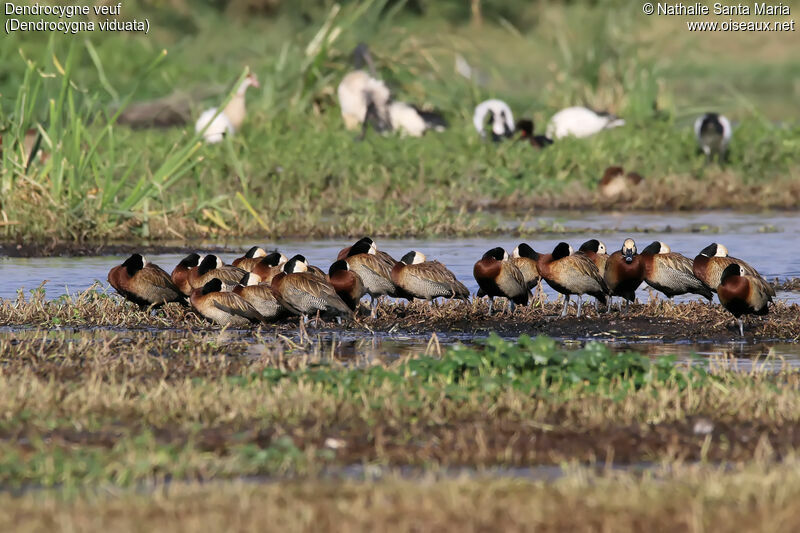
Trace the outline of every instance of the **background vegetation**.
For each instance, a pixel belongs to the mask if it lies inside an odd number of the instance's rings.
[[[202,3],[173,0],[124,2],[122,19],[148,17],[151,34],[100,33],[77,35],[14,34],[0,44],[0,119],[3,129],[3,165],[0,180],[0,228],[5,239],[93,241],[126,238],[181,238],[256,233],[272,237],[314,235],[460,233],[496,230],[486,211],[605,204],[593,192],[604,167],[617,163],[645,174],[649,182],[640,197],[614,207],[796,206],[797,153],[800,143],[798,77],[797,34],[689,34],[682,18],[646,17],[630,2],[369,1],[336,3],[319,1],[237,0]],[[336,84],[350,67],[350,50],[361,40],[370,44],[381,74],[402,99],[443,110],[453,128],[415,140],[371,135],[360,144],[342,126],[335,97]],[[507,99],[518,116],[533,116],[540,132],[553,112],[567,105],[582,104],[615,112],[627,118],[629,126],[586,140],[566,140],[540,153],[521,143],[497,146],[480,141],[469,121],[475,104],[488,96]],[[247,64],[259,76],[263,89],[248,92],[248,120],[240,133],[218,146],[202,146],[194,135],[193,122],[202,109],[222,102]],[[710,109],[724,112],[738,124],[730,163],[726,168],[706,167],[696,152],[690,126],[696,116]],[[187,110],[188,124],[162,129],[135,129],[114,122],[129,103],[165,97]],[[27,168],[24,133],[31,128],[42,134],[42,156]],[[454,64],[459,56],[472,67],[468,78],[458,73]]]

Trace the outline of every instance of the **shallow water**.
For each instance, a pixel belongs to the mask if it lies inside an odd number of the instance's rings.
[[[509,227],[530,226],[537,227],[540,219],[549,225],[557,223],[568,229],[594,228],[591,232],[580,231],[566,235],[543,233],[524,239],[539,251],[549,251],[562,239],[576,247],[589,238],[601,238],[610,250],[617,249],[625,238],[633,237],[641,249],[654,240],[664,240],[676,251],[692,257],[711,242],[723,242],[733,255],[747,261],[769,279],[800,277],[800,213],[749,214],[728,212],[688,214],[622,213],[589,213],[581,215],[552,212],[528,223],[523,219],[509,221]],[[112,293],[105,280],[108,270],[125,259],[118,256],[84,257],[0,258],[0,297],[13,298],[21,288],[26,291],[37,288],[46,279],[46,296],[51,299],[83,291],[98,281]],[[478,287],[472,275],[473,264],[486,250],[499,245],[510,251],[523,239],[507,236],[448,239],[379,239],[379,248],[398,258],[413,248],[446,264],[474,294]],[[775,355],[800,362],[800,345],[782,343],[750,344],[734,342],[728,344],[680,343],[664,344],[660,342],[611,345],[621,350],[630,347],[653,355],[674,354],[683,358],[694,352],[708,356],[730,353],[747,369],[751,358],[763,355],[771,348]],[[378,357],[392,357],[425,351],[430,337],[384,334],[348,334],[337,337],[339,355],[374,353]],[[354,239],[256,242],[269,248],[278,248],[288,255],[303,253],[311,263],[326,269],[339,250]],[[147,258],[170,271],[184,254],[154,254]],[[441,334],[437,340],[444,345],[460,342],[472,342],[471,335]],[[779,292],[779,299],[800,303],[800,293]],[[638,293],[639,300],[645,302],[655,296],[646,285]],[[227,263],[240,254],[219,254]],[[544,284],[546,294],[553,299],[558,295]],[[254,241],[239,243],[242,251],[252,245]],[[677,302],[696,297],[678,297]],[[579,339],[578,346],[588,339]]]
[[[797,246],[800,241],[800,213],[747,214],[722,212],[697,214],[620,214],[590,213],[578,216],[554,213],[541,216],[540,220],[551,221],[557,220],[567,228],[591,228],[598,230],[564,235],[545,233],[524,239],[538,251],[549,252],[559,241],[567,241],[576,248],[590,238],[600,238],[610,250],[618,249],[625,238],[633,237],[641,249],[654,240],[664,240],[674,250],[692,258],[703,248],[714,241],[724,243],[732,255],[747,261],[767,278],[785,279],[800,276],[800,253]],[[19,289],[33,290],[46,280],[47,297],[52,299],[65,294],[83,291],[98,280],[107,288],[106,277],[109,269],[125,259],[119,256],[81,257],[0,258],[0,297],[13,298]],[[510,252],[523,238],[502,235],[493,237],[434,239],[379,239],[379,248],[398,258],[413,249],[423,252],[430,259],[436,259],[446,264],[473,293],[478,287],[472,275],[472,267],[485,251],[496,246],[503,246]],[[341,248],[351,243],[352,239],[258,242],[262,246],[279,249],[290,256],[296,253],[303,253],[310,262],[326,270]],[[154,254],[147,258],[169,271],[184,256],[180,254]],[[719,230],[714,233],[696,233],[692,228],[711,225]],[[800,301],[800,296],[786,292],[779,297],[792,301]],[[646,286],[638,292],[640,301],[647,301],[649,293]],[[219,254],[228,263],[241,254]],[[616,231],[616,227],[658,231]],[[254,240],[240,243],[243,251],[252,245]],[[545,292],[553,298],[557,295],[545,285]],[[758,232],[768,226],[769,232]],[[524,221],[518,220],[514,224],[518,226]]]

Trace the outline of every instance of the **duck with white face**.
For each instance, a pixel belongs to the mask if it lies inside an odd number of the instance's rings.
[[[604,279],[609,289],[611,296],[618,296],[626,300],[626,310],[631,302],[635,302],[635,292],[644,281],[645,274],[644,266],[633,239],[628,238],[624,242],[621,249],[610,255],[606,263],[604,274]]]
[[[720,283],[717,287],[717,292],[721,303],[737,320],[741,337],[744,336],[742,316],[751,314],[764,316],[768,313],[768,304],[772,302],[774,292],[771,286],[761,277],[748,275],[743,266],[736,263],[731,263],[723,270],[720,279]]]
[[[433,300],[440,297],[461,299],[467,301],[469,300],[469,291],[446,266],[438,261],[428,261],[425,255],[417,251],[412,251],[404,255],[391,271],[391,277],[393,282],[404,291],[415,298],[427,300]]]
[[[732,137],[732,128],[729,120],[724,116],[720,114],[709,112],[697,118],[694,124],[694,133],[700,150],[705,154],[707,163],[711,163],[715,157],[720,165],[727,159],[728,147]]]
[[[763,279],[756,269],[743,260],[730,256],[727,248],[723,245],[719,243],[713,243],[706,247],[694,258],[692,268],[693,274],[709,288],[712,292],[716,292],[717,287],[721,284],[722,271],[732,264],[739,264],[744,270],[746,275]],[[775,297],[775,292],[771,285],[764,280],[764,282],[769,288],[769,295]]]
[[[684,294],[696,294],[701,295],[711,301],[714,293],[700,280],[693,274],[693,264],[691,260],[681,254],[672,251],[668,245],[660,241],[655,241],[641,251],[641,257],[645,270],[645,282],[650,286],[670,298]]]
[[[122,264],[111,269],[107,278],[110,285],[121,295],[128,300],[136,304],[143,309],[150,306],[159,307],[170,302],[186,303],[184,297],[169,275],[165,271],[155,264],[148,262],[143,255],[136,253],[125,260]]]
[[[511,262],[507,253],[502,247],[496,247],[484,253],[480,260],[476,262],[473,268],[473,275],[480,288],[479,296],[485,295],[489,297],[489,313],[491,317],[493,310],[493,298],[498,297],[507,298],[511,304],[509,309],[513,315],[516,305],[527,305],[530,298],[530,291],[527,286],[523,274],[518,267]]]

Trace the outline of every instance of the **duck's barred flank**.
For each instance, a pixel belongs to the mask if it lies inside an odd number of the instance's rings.
[[[202,316],[221,325],[241,326],[284,320],[293,315],[304,319],[317,318],[358,319],[362,297],[368,294],[372,300],[370,318],[377,319],[379,300],[385,296],[409,301],[418,300],[458,299],[469,302],[471,296],[466,286],[441,262],[427,259],[420,251],[410,251],[398,261],[379,249],[371,238],[365,237],[340,251],[325,275],[323,270],[308,263],[303,254],[289,258],[277,251],[267,253],[263,248],[254,247],[233,262],[244,266],[248,259],[258,259],[250,272],[224,263],[215,255],[190,254],[175,265],[172,276],[137,253],[109,271],[108,282],[123,297],[141,307],[158,307],[170,302],[188,303]],[[494,309],[494,297],[508,300],[512,317],[517,305],[529,305],[533,291],[543,281],[565,297],[561,316],[566,316],[571,295],[578,296],[577,317],[581,317],[582,295],[596,298],[598,311],[611,312],[610,299],[615,295],[633,303],[636,289],[644,283],[671,298],[683,294],[695,294],[711,301],[717,291],[722,305],[737,319],[746,314],[766,315],[775,295],[775,289],[745,261],[729,256],[726,246],[714,242],[699,252],[693,261],[671,250],[664,242],[654,241],[638,254],[634,239],[626,239],[618,250],[608,256],[606,245],[596,238],[581,244],[577,252],[566,242],[559,243],[551,253],[538,253],[528,243],[520,243],[510,256],[501,246],[489,250],[474,264],[473,275],[479,287],[475,298],[489,297],[489,316]]]

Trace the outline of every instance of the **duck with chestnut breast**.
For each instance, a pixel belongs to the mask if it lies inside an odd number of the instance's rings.
[[[755,269],[743,260],[729,256],[728,250],[724,245],[717,243],[712,243],[701,251],[694,259],[693,264],[693,274],[709,288],[714,293],[721,282],[722,271],[732,264],[739,264],[743,268],[746,275],[756,277],[763,279]],[[769,289],[769,295],[775,297],[775,292],[771,285],[764,280]]]
[[[768,311],[768,305],[772,300],[774,292],[771,285],[759,276],[748,275],[743,266],[733,262],[725,268],[720,276],[721,280],[717,288],[717,292],[721,303],[737,320],[741,336],[744,336],[743,329],[742,315],[752,314],[757,315],[766,315]]]
[[[516,129],[520,131],[519,141],[525,141],[535,148],[541,149],[553,144],[553,140],[544,135],[536,135],[534,132],[534,122],[530,119],[520,119],[516,125]]]
[[[681,254],[672,252],[668,245],[659,241],[655,241],[641,251],[640,256],[645,269],[645,282],[650,286],[670,298],[675,296],[689,293],[701,295],[711,301],[713,297],[712,291],[693,274],[692,261]]]
[[[220,143],[226,135],[232,135],[241,128],[246,116],[245,99],[245,93],[249,87],[260,88],[259,82],[253,73],[248,73],[229,102],[221,112],[217,107],[210,108],[201,114],[196,123],[195,129],[197,133],[202,133],[204,140],[209,143]]]
[[[232,263],[233,266],[240,268],[248,272],[250,272],[257,263],[268,254],[261,246],[253,246],[242,256],[235,259]]]
[[[528,243],[520,243],[512,252],[510,262],[518,268],[522,274],[527,288],[532,289],[537,286],[541,279],[538,271],[537,262],[538,255]]]
[[[209,281],[216,278],[220,280],[226,289],[232,289],[243,277],[246,271],[231,265],[225,265],[219,257],[213,254],[209,254],[204,257],[197,268],[190,270],[188,277],[188,281],[193,290],[201,288]]]
[[[200,255],[196,253],[191,253],[181,260],[172,271],[171,276],[172,281],[182,294],[187,297],[191,294],[192,288],[189,282],[189,274],[198,267],[202,259]]]
[[[630,302],[635,302],[635,292],[644,281],[645,273],[644,265],[638,253],[634,240],[629,238],[624,241],[620,250],[616,251],[610,255],[607,261],[604,276],[605,281],[610,291],[611,296],[617,296],[626,300],[626,309]]]
[[[275,320],[287,315],[288,311],[282,306],[270,285],[262,283],[257,275],[248,272],[233,289],[233,293],[240,296],[254,307],[265,320]]]
[[[592,296],[605,305],[607,300],[608,288],[601,274],[591,259],[581,254],[574,254],[571,246],[565,242],[561,242],[556,246],[551,254],[538,254],[537,265],[540,275],[551,288],[564,295],[564,303],[561,315],[563,317],[567,316],[569,303],[571,295],[577,295],[578,301],[576,317],[580,317],[582,305],[582,295],[587,294]]]
[[[371,297],[371,317],[376,318],[378,299],[382,296],[386,295],[394,297],[406,297],[410,300],[411,296],[406,294],[396,286],[391,277],[391,272],[394,265],[390,265],[386,260],[377,254],[374,246],[364,242],[360,242],[353,245],[345,260],[348,264],[350,270],[358,274],[362,280],[367,294]]]
[[[376,244],[372,238],[368,237],[364,237],[355,242],[354,245],[349,246],[339,251],[337,255],[337,260],[342,260],[347,258],[351,249],[355,246],[365,243],[369,246],[372,253],[385,261],[387,265],[391,268],[398,262],[388,253],[378,249]]]
[[[282,272],[275,276],[272,281],[272,287],[278,299],[284,307],[294,314],[302,317],[304,321],[308,321],[308,316],[318,312],[324,316],[330,316],[352,318],[353,312],[348,306],[337,294],[333,286],[315,274],[308,271],[308,266],[301,256],[294,256],[282,266]]]
[[[275,251],[268,254],[259,260],[252,268],[250,272],[259,276],[262,283],[270,284],[275,275],[279,274],[282,270],[282,267],[289,259],[282,253]]]
[[[604,274],[606,263],[608,259],[607,249],[605,244],[597,239],[590,239],[582,244],[576,253],[583,255],[591,259],[601,274]]]
[[[329,269],[328,276],[333,287],[336,293],[345,303],[351,310],[355,312],[360,301],[366,292],[363,282],[358,274],[350,270],[346,261],[342,259],[334,262]]]
[[[415,298],[427,300],[432,300],[439,297],[469,300],[469,291],[444,264],[438,261],[428,261],[423,253],[416,251],[410,251],[394,266],[391,272],[391,280],[404,291]]]
[[[509,256],[503,248],[497,247],[486,252],[479,261],[474,264],[473,275],[481,290],[481,293],[489,297],[489,316],[493,311],[493,297],[505,297],[511,302],[511,313],[515,310],[515,305],[528,305],[530,293],[523,274],[518,267],[508,260]]]
[[[166,303],[175,302],[186,304],[185,298],[173,282],[169,274],[155,264],[149,262],[140,254],[136,253],[132,255],[121,264],[112,268],[108,275],[108,282],[120,295],[144,309],[150,306],[159,307]]]
[[[205,318],[222,326],[245,327],[252,323],[256,324],[265,321],[264,317],[253,306],[240,296],[232,292],[225,291],[223,282],[217,278],[213,278],[200,287],[193,290],[190,297],[190,302],[193,308]]]

